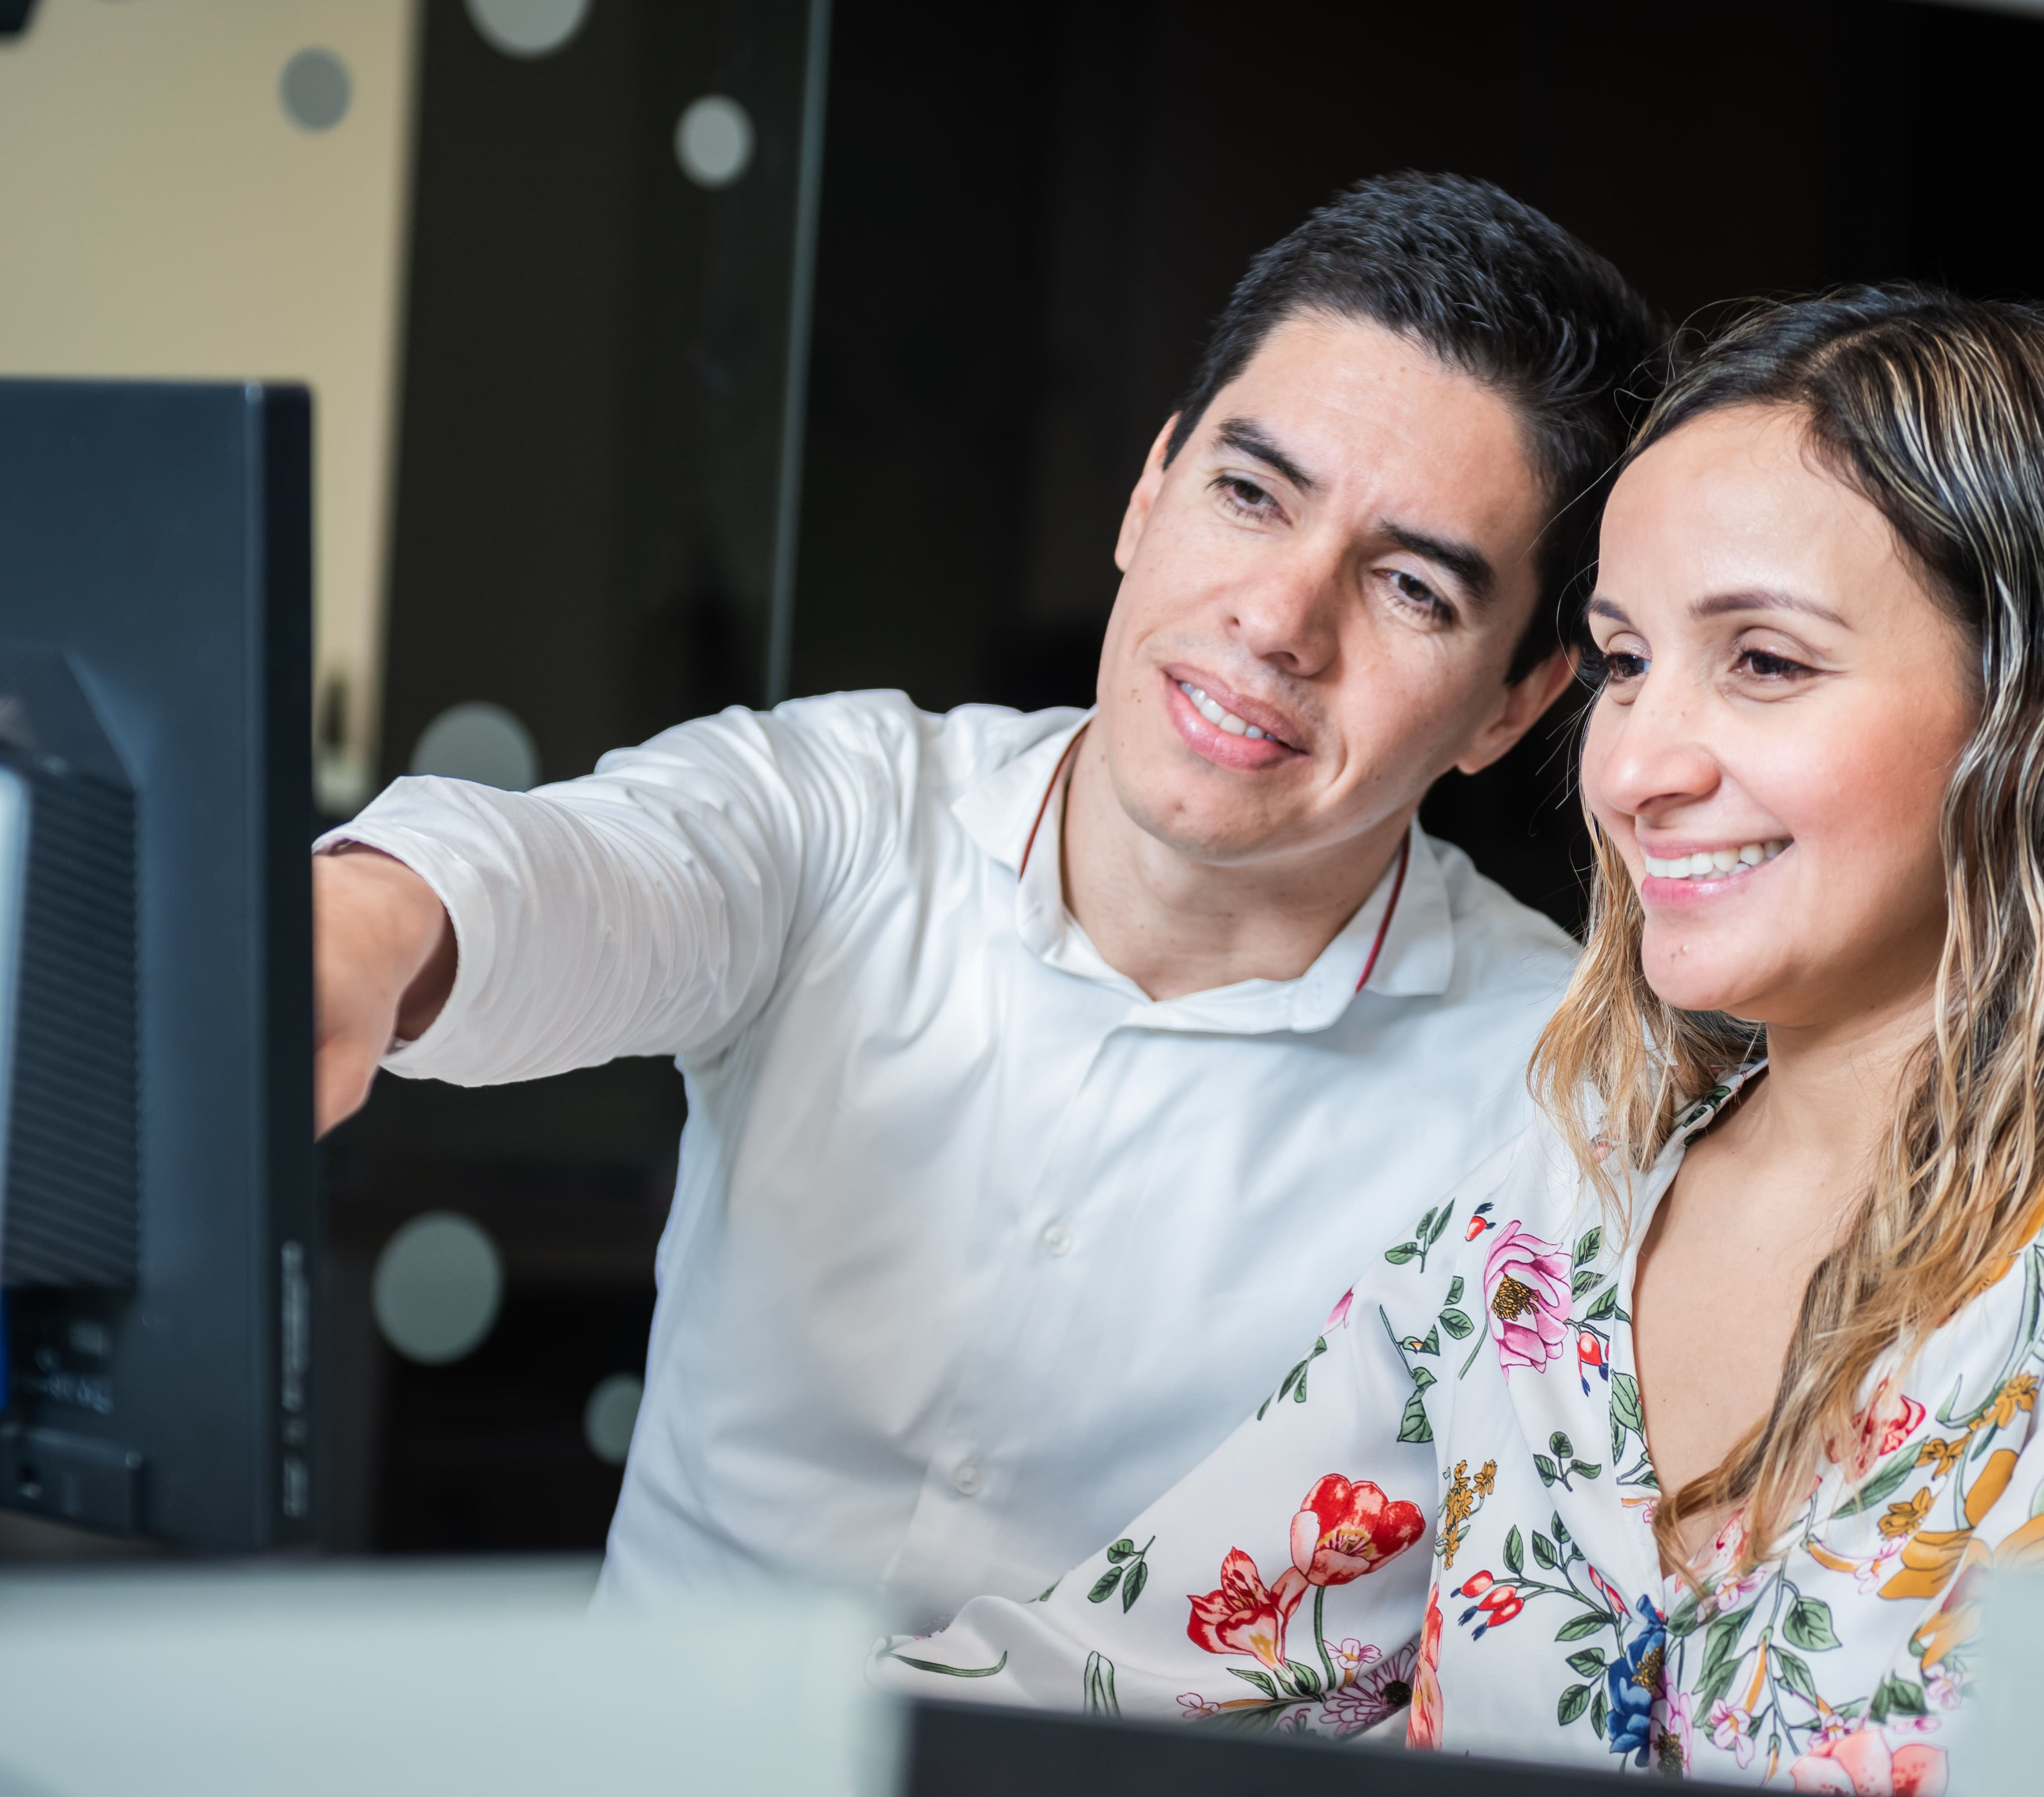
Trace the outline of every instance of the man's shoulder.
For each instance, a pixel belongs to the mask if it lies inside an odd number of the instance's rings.
[[[824,694],[787,701],[770,714],[775,720],[811,738],[823,739],[847,752],[878,752],[920,787],[954,793],[967,789],[1061,731],[1069,730],[1084,714],[1074,707],[1025,712],[999,705],[971,704],[936,713],[922,709],[905,693],[888,689]]]
[[[1479,872],[1465,851],[1431,836],[1427,841],[1439,865],[1454,930],[1458,985],[1464,988],[1510,986],[1556,989],[1566,982],[1581,951],[1577,943],[1552,919],[1516,898],[1500,885]]]

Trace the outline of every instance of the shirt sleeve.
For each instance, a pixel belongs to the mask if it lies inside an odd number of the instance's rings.
[[[1201,1465],[1105,1547],[1032,1603],[975,1598],[939,1634],[894,1639],[874,1650],[873,1682],[899,1695],[1222,1722],[1233,1726],[1350,1734],[1389,1718],[1408,1701],[1429,1584],[1439,1475],[1431,1437],[1405,1420],[1414,1382],[1374,1301],[1353,1289],[1264,1405]]]
[[[447,1006],[425,1034],[386,1058],[392,1072],[471,1085],[523,1080],[633,1055],[714,1053],[760,1011],[788,954],[832,904],[856,893],[896,850],[916,783],[920,716],[897,694],[797,701],[764,715],[735,708],[605,756],[591,776],[518,794],[450,778],[401,778],[350,824],[321,839],[320,851],[355,842],[389,853],[425,877],[448,909],[458,942],[459,970]]]

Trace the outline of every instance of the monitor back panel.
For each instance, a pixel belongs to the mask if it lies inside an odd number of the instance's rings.
[[[310,404],[302,389],[242,386],[0,380],[0,650],[62,651],[124,766],[135,793],[138,1180],[136,1277],[127,1285],[32,1283],[7,1290],[8,1409],[0,1430],[0,1503],[110,1530],[143,1534],[203,1549],[244,1553],[310,1540],[314,1531],[311,1357],[315,1235],[310,1084]]]

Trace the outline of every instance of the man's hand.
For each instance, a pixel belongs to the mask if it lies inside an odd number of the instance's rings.
[[[316,1134],[323,1135],[363,1104],[381,1060],[395,1038],[415,1039],[432,1024],[451,991],[457,966],[455,937],[446,910],[426,881],[394,858],[351,843],[313,860]]]

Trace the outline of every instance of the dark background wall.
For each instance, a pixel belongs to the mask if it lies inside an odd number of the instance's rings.
[[[2031,106],[2044,67],[2044,22],[1900,0],[1400,6],[1301,0],[1279,17],[1208,0],[1043,0],[1026,9],[839,0],[834,27],[793,664],[794,691],[901,685],[923,705],[1086,703],[1124,494],[1245,260],[1347,181],[1395,167],[1448,168],[1500,181],[1608,253],[1670,315],[1687,319],[1730,298],[1889,275],[1925,275],[1983,294],[2044,295],[2044,252],[2029,216],[2044,162]],[[420,730],[444,705],[480,697],[509,706],[533,729],[547,778],[583,773],[602,748],[724,704],[762,699],[804,12],[793,0],[601,0],[567,50],[521,63],[485,47],[455,0],[428,0],[390,623],[384,774],[403,772]],[[618,1480],[581,1442],[581,1404],[595,1380],[640,1359],[682,1102],[672,1069],[640,1062],[493,1093],[382,1081],[369,1109],[331,1145],[332,1542],[355,1548],[498,1549],[598,1542]],[[448,1205],[483,1220],[505,1250],[511,1296],[490,1340],[453,1367],[415,1367],[381,1346],[367,1311],[374,1255],[406,1216]],[[1437,791],[1427,820],[1525,899],[1573,922],[1580,906],[1566,709],[1498,769]],[[759,126],[758,160],[737,186],[705,194],[682,179],[669,146],[675,114],[705,90],[739,97]]]

